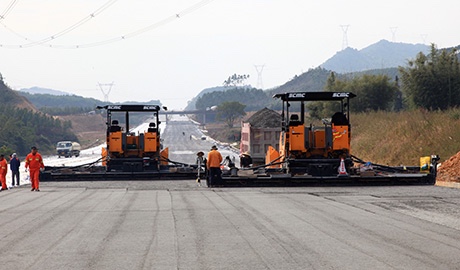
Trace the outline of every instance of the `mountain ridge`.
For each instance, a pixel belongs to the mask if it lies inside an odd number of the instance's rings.
[[[415,58],[418,53],[422,52],[426,54],[429,53],[430,46],[422,44],[398,43],[388,41],[383,39],[360,50],[348,47],[344,50],[340,51],[320,65],[323,68],[340,73],[344,73],[359,72],[369,70],[392,68],[405,65],[410,58]]]

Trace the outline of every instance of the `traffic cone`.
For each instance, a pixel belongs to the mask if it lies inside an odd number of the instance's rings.
[[[346,170],[344,160],[345,159],[341,158],[340,165],[338,169],[338,177],[347,177],[349,176]]]

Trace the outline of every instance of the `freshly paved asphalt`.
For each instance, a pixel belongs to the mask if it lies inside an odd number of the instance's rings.
[[[432,186],[372,187],[318,187],[210,188],[199,186],[193,180],[171,181],[92,182],[42,183],[40,192],[31,192],[27,186],[0,192],[0,245],[1,269],[457,269],[460,264],[460,228],[460,189]]]

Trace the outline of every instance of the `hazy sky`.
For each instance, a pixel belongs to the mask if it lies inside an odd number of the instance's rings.
[[[298,75],[320,65],[343,48],[345,28],[349,47],[360,49],[384,39],[397,42],[435,44],[440,48],[459,45],[460,0],[418,1],[387,0],[383,1],[361,0],[340,1],[336,0],[210,0],[206,1],[180,0],[0,0],[0,71],[6,83],[14,89],[27,88],[35,86],[64,91],[78,95],[104,100],[103,92],[107,93],[110,88],[109,102],[159,100],[172,109],[184,108],[189,100],[205,88],[221,86],[224,80],[234,73],[251,75],[247,83],[266,89],[281,85]],[[263,67],[260,78],[256,68]]]

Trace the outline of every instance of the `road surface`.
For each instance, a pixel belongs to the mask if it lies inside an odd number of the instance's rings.
[[[459,269],[460,261],[460,189],[436,186],[307,187],[211,188],[200,186],[193,180],[174,180],[170,181],[41,182],[40,192],[31,192],[29,184],[0,193],[0,247],[1,269],[264,269]],[[168,123],[174,135],[167,137],[178,141],[170,157],[182,162],[194,160],[195,151],[208,149],[214,143],[209,139],[201,140],[201,135],[190,122]],[[200,139],[190,140],[189,134]]]

